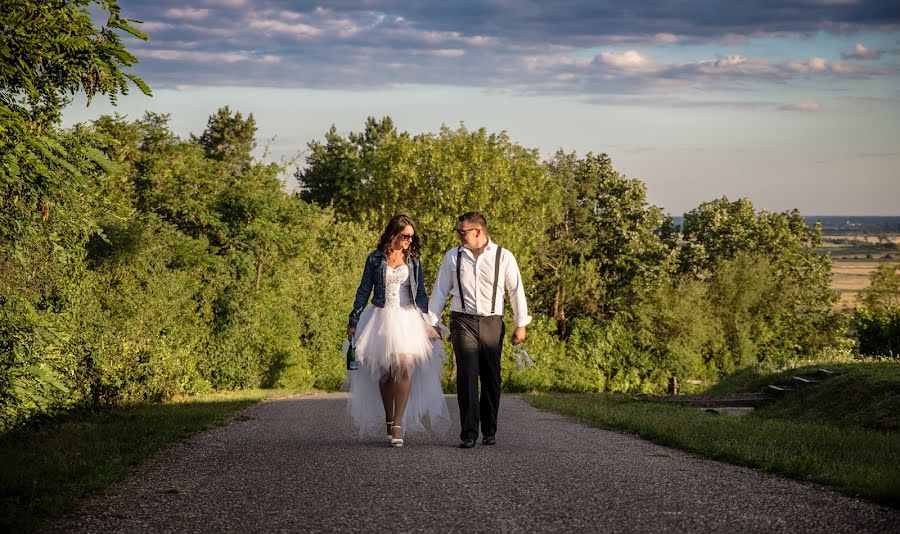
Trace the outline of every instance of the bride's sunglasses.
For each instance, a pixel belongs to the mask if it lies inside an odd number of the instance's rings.
[[[405,234],[401,233],[398,237],[404,241],[410,241],[413,239],[414,235],[415,234]]]

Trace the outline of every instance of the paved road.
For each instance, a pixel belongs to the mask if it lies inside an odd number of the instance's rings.
[[[350,432],[344,395],[306,395],[268,401],[248,409],[228,426],[192,437],[160,453],[133,474],[65,519],[47,526],[49,531],[86,532],[658,532],[803,532],[898,531],[900,512],[840,495],[827,489],[704,459],[618,433],[594,429],[550,413],[539,411],[515,396],[503,396],[497,446],[463,450],[456,448],[456,436],[407,436],[407,447],[392,450],[385,441],[358,441]],[[455,397],[446,397],[454,414]]]

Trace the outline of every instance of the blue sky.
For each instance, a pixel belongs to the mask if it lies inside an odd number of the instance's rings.
[[[413,133],[436,132],[442,124],[509,132],[512,139],[549,157],[557,150],[609,153],[617,170],[647,183],[648,199],[676,216],[718,196],[747,197],[759,208],[778,211],[796,208],[805,214],[900,215],[900,1],[820,0],[720,2],[708,0],[602,1],[401,1],[381,0],[326,2],[217,0],[139,2],[120,0],[123,16],[141,21],[150,42],[127,38],[128,47],[141,61],[134,70],[153,87],[152,99],[136,93],[120,100],[117,109],[97,100],[88,109],[77,99],[64,116],[66,125],[114,112],[138,119],[145,110],[172,113],[172,126],[179,135],[202,132],[208,116],[224,105],[255,116],[268,159],[300,158],[309,140],[320,139],[333,123],[341,133],[360,130],[367,116],[391,116],[398,128]]]

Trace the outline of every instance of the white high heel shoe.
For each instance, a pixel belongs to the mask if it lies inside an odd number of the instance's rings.
[[[396,447],[402,447],[403,445],[403,439],[401,438],[397,438],[391,437],[390,442],[391,446]],[[401,426],[396,426],[396,425],[391,427],[392,429],[395,428],[401,428],[402,430]],[[392,435],[393,437],[393,432]]]

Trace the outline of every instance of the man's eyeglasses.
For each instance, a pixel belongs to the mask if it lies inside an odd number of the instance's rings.
[[[468,232],[471,231],[478,230],[478,228],[472,228],[468,229],[457,229],[456,231],[457,235],[461,238],[465,237]]]
[[[414,235],[415,234],[405,234],[401,233],[398,237],[404,241],[410,241],[413,239]]]

